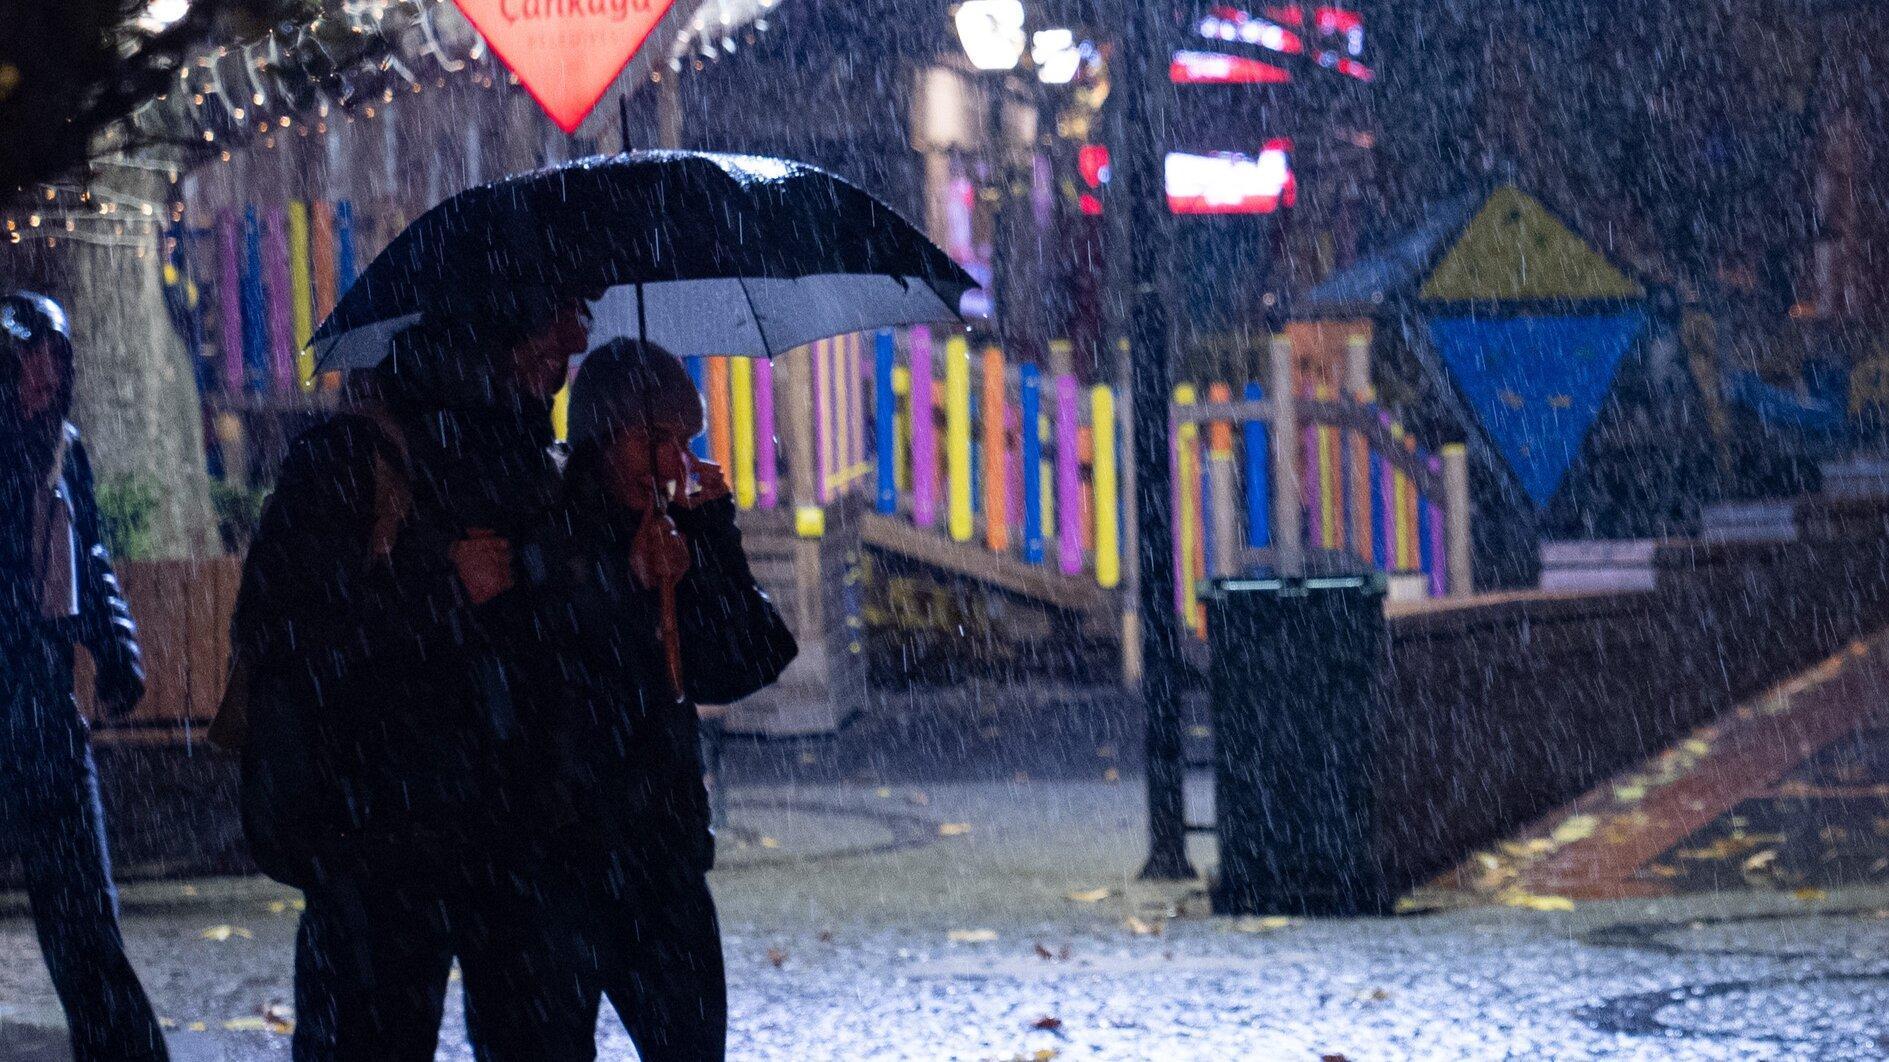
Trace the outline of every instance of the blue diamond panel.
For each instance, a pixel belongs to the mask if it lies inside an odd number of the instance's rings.
[[[1618,365],[1646,327],[1645,313],[1636,310],[1610,315],[1515,317],[1433,317],[1429,322],[1430,339],[1468,402],[1538,508],[1547,504],[1575,458],[1608,393]]]

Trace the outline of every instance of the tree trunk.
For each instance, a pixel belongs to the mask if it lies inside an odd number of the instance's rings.
[[[89,220],[70,234],[50,222],[42,228],[54,238],[27,238],[0,256],[0,276],[9,287],[32,287],[61,301],[72,319],[77,375],[71,420],[83,431],[100,486],[125,486],[154,498],[143,541],[152,557],[185,558],[209,554],[218,543],[205,460],[200,403],[193,367],[166,309],[161,276],[161,238],[156,223],[164,215],[166,179],[160,174],[106,167],[95,189],[155,204],[155,215],[147,218],[136,205],[116,207],[115,216],[124,218],[122,235],[111,225]]]

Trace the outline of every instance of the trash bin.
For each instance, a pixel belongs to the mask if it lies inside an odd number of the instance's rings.
[[[1347,915],[1388,913],[1394,901],[1374,847],[1372,769],[1389,641],[1382,609],[1387,587],[1381,574],[1343,577],[1219,580],[1207,594],[1219,871],[1210,893],[1213,909],[1224,914]]]

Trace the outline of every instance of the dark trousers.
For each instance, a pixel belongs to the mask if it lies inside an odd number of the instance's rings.
[[[168,1058],[153,1009],[125,953],[91,751],[67,682],[19,682],[11,689],[3,688],[21,673],[0,676],[0,705],[8,711],[0,728],[0,842],[20,858],[42,954],[67,1019],[75,1062],[142,1062]]]
[[[594,1057],[595,1005],[587,1006],[574,911],[566,901],[570,893],[537,872],[489,865],[444,873],[368,872],[309,890],[297,937],[295,968],[297,1021],[292,1053],[297,1062],[431,1062],[435,1054],[452,961],[458,957],[464,986],[468,1037],[480,1062],[587,1062]]]
[[[600,996],[607,996],[628,1030],[643,1062],[720,1062],[725,1056],[727,1024],[726,986],[718,918],[705,873],[691,867],[630,867],[617,858],[593,884],[593,907],[588,919],[593,965],[588,1003],[593,1030]]]

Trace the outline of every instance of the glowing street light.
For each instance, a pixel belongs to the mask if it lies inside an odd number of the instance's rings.
[[[980,70],[993,71],[1009,71],[1017,66],[1026,48],[1025,15],[1022,0],[963,0],[955,13],[955,23],[962,47],[973,66]]]
[[[1070,29],[1058,28],[1039,31],[1032,35],[1031,59],[1036,68],[1039,80],[1049,85],[1065,85],[1074,80],[1080,68],[1083,53]]]
[[[161,32],[182,19],[188,12],[191,0],[151,0],[137,20],[140,27],[151,33]]]

